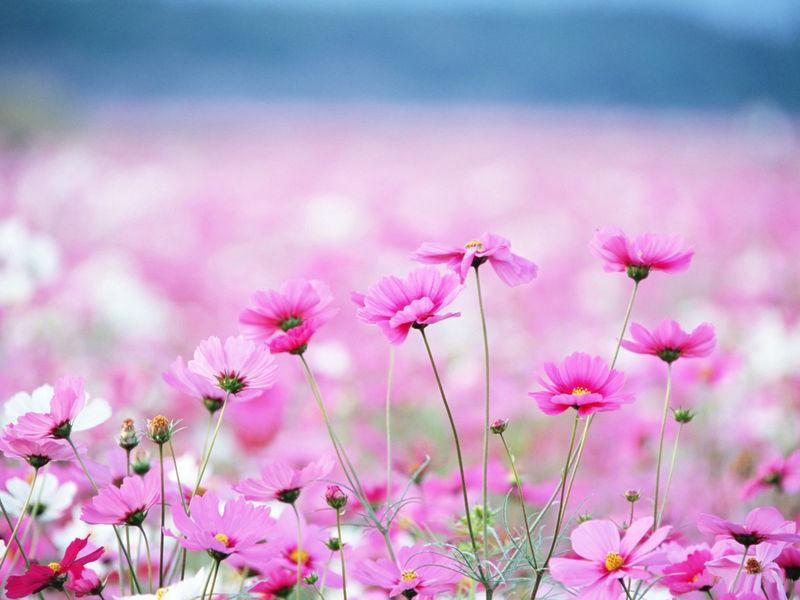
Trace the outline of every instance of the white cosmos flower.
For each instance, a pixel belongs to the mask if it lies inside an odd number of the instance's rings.
[[[61,517],[67,509],[71,507],[77,490],[77,485],[71,481],[61,484],[56,476],[46,473],[38,477],[31,498],[30,504],[34,505],[38,502],[36,517],[38,521],[52,521]],[[0,491],[0,497],[7,511],[16,518],[19,518],[30,489],[30,482],[19,478],[11,478],[6,483],[6,491]]]
[[[158,590],[153,594],[142,594],[120,597],[116,600],[194,600],[201,597],[204,590],[206,577],[206,571],[204,567],[192,577]]]
[[[16,422],[18,418],[29,412],[44,413],[50,413],[50,402],[54,394],[54,388],[49,385],[44,385],[37,388],[30,394],[26,392],[19,392],[15,394],[5,403],[2,418],[3,426]],[[71,431],[84,431],[101,424],[110,418],[112,413],[111,408],[107,401],[99,398],[91,399],[87,392],[85,406],[73,422]]]

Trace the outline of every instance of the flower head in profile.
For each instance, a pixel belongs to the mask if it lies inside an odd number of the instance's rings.
[[[311,463],[302,469],[295,469],[283,462],[276,461],[261,468],[261,476],[258,480],[253,478],[241,480],[233,489],[243,495],[247,500],[262,501],[276,500],[290,504],[295,502],[304,486],[327,475],[332,469],[334,465],[333,461],[329,456],[324,456],[317,461]]]
[[[601,357],[592,357],[586,353],[575,352],[565,358],[561,364],[545,363],[544,369],[549,381],[537,376],[540,384],[545,387],[545,391],[532,392],[528,395],[535,399],[539,407],[547,415],[557,415],[570,408],[576,409],[581,417],[597,412],[617,410],[621,405],[633,402],[633,394],[619,393],[625,381],[624,374],[616,370],[610,370],[606,362]]]
[[[746,483],[742,493],[742,499],[751,499],[760,493],[775,489],[784,493],[794,494],[800,491],[800,450],[796,450],[789,457],[777,456],[759,465],[756,470],[756,475]]]
[[[277,366],[274,358],[266,347],[245,339],[241,336],[227,338],[224,345],[218,337],[213,336],[200,343],[195,351],[193,360],[188,363],[189,370],[201,376],[224,391],[241,399],[251,398],[253,394],[272,387],[275,383]]]
[[[488,261],[502,281],[508,285],[515,286],[529,282],[537,276],[538,268],[534,263],[511,252],[509,241],[498,235],[486,233],[468,242],[462,247],[426,242],[412,255],[412,259],[423,263],[434,264],[445,264],[447,269],[459,274],[462,284],[465,280],[470,267],[478,268],[482,264]]]
[[[581,597],[603,600],[618,600],[621,590],[619,580],[625,577],[631,579],[647,579],[651,577],[644,568],[665,563],[664,552],[657,551],[669,532],[670,527],[661,527],[648,536],[653,524],[651,516],[633,521],[621,539],[617,525],[607,520],[589,520],[576,527],[570,538],[576,558],[554,557],[550,563],[551,576],[556,580],[568,586],[581,588]]]
[[[742,525],[731,522],[710,514],[702,514],[698,517],[697,526],[702,533],[715,535],[722,539],[731,539],[746,547],[758,545],[767,542],[800,542],[800,535],[796,534],[796,522],[785,520],[782,514],[775,507],[759,507],[749,512]]]
[[[75,456],[72,450],[65,441],[45,438],[39,439],[31,439],[21,436],[14,425],[8,425],[0,436],[0,451],[10,458],[19,458],[23,459],[36,469],[40,468],[52,461],[61,461],[72,460]]]
[[[244,309],[239,316],[240,328],[245,337],[257,341],[267,342],[272,352],[302,353],[314,332],[331,318],[339,310],[331,305],[333,299],[329,289],[323,282],[316,280],[295,279],[284,282],[279,290],[257,291],[252,298],[253,308]]]
[[[271,517],[269,508],[251,504],[241,497],[225,503],[220,513],[219,498],[209,492],[201,496],[192,496],[189,507],[190,518],[186,514],[180,504],[173,506],[171,513],[177,534],[165,529],[165,534],[177,539],[181,546],[191,551],[205,551],[216,560],[223,560],[232,555],[237,555],[249,564],[261,562],[270,557],[271,549],[265,541],[274,528],[276,521]]]
[[[630,239],[618,227],[607,227],[597,230],[589,245],[590,253],[604,261],[604,270],[608,272],[624,271],[637,282],[646,278],[651,270],[670,272],[679,272],[687,269],[694,254],[693,248],[683,249],[684,242],[680,236],[661,233],[646,233]]]
[[[173,388],[187,395],[200,399],[206,408],[212,414],[221,408],[225,401],[226,394],[219,386],[217,381],[212,382],[205,377],[191,371],[182,357],[178,355],[167,371],[162,374],[164,381]],[[243,390],[239,395],[240,399],[247,390]]]
[[[150,471],[143,477],[132,475],[124,478],[120,487],[110,484],[101,489],[97,495],[82,509],[81,518],[84,522],[91,524],[131,525],[138,526],[143,523],[150,508],[160,500],[160,476],[154,471]]]
[[[412,270],[404,280],[393,276],[384,277],[371,287],[365,295],[354,295],[353,299],[360,305],[357,315],[363,322],[377,325],[392,344],[400,344],[405,340],[411,327],[420,328],[453,317],[459,316],[461,313],[443,313],[443,309],[452,302],[462,289],[458,276],[453,273],[442,275],[435,267],[423,267]]]
[[[103,554],[104,548],[99,548],[79,558],[79,554],[88,544],[88,536],[84,538],[79,538],[72,541],[67,548],[61,561],[57,562],[52,562],[47,565],[32,564],[24,574],[9,577],[6,587],[6,594],[8,598],[21,598],[35,594],[50,587],[61,590],[65,587],[70,587],[70,583],[82,578],[86,564],[98,560]]]
[[[636,323],[631,324],[630,331],[634,341],[622,340],[621,345],[628,350],[640,354],[648,354],[657,356],[666,362],[671,363],[681,357],[687,358],[704,357],[709,356],[712,352],[716,343],[714,327],[709,323],[703,323],[697,327],[690,333],[683,331],[675,320],[665,319],[651,332]]]
[[[365,584],[382,588],[388,591],[389,598],[401,595],[408,599],[415,598],[422,600],[434,599],[438,594],[445,594],[453,591],[461,576],[452,563],[433,547],[418,544],[414,546],[400,548],[397,554],[397,562],[384,558],[375,561],[367,560],[360,563],[354,570],[354,577]]]

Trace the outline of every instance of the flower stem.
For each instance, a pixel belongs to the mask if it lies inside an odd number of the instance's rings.
[[[624,337],[630,317],[639,285],[639,281],[635,281],[632,293],[628,305],[620,335],[617,343],[612,361],[610,365],[610,369],[613,369],[616,363],[619,353],[622,341]]]
[[[738,579],[742,571],[747,558],[747,553],[750,546],[745,546],[744,552],[738,569],[735,577],[731,585],[730,593],[734,593]]]
[[[423,339],[432,368],[447,415],[453,436],[461,481],[461,485],[467,525],[474,553],[481,582],[489,593],[489,583],[481,565],[471,518],[466,486],[462,455],[457,431],[450,407],[445,394],[443,387],[428,340],[427,340],[424,327],[419,329]]]
[[[185,499],[182,486],[180,479],[176,456],[173,445],[171,439],[168,442],[170,447],[170,451],[173,461],[179,494],[184,512],[189,516],[189,511],[186,505]]]
[[[146,551],[148,571],[148,584],[150,593],[154,592],[153,591],[152,576],[152,564],[149,543],[144,529],[142,525],[138,525],[139,529],[142,535],[144,542]]]
[[[657,458],[655,491],[654,495],[653,532],[658,527],[660,518],[658,510],[659,498],[660,476],[663,447],[666,423],[668,415],[670,394],[671,390],[671,363],[668,363],[668,373],[666,390],[662,420]]]
[[[201,600],[205,600],[207,590],[213,573],[219,561],[215,560],[210,569],[201,595]]]
[[[291,505],[296,517],[297,525],[297,550],[296,548],[297,556],[297,580],[296,597],[300,599],[300,594],[302,579],[302,567],[303,563],[302,556],[302,536],[300,515],[293,501]]]
[[[16,535],[12,535],[10,539],[16,542],[18,548],[25,562],[26,567],[30,568],[30,562],[25,552],[23,545],[20,541]],[[13,530],[13,526],[11,522],[10,518],[2,502],[2,499],[0,499],[0,510],[2,513],[9,529],[9,530]]]
[[[39,467],[34,467],[34,476],[26,499],[21,510],[20,515],[9,537],[9,541],[16,538],[16,534],[25,515],[38,477]],[[13,544],[9,542],[6,547],[1,560],[0,561],[0,569],[4,563]],[[18,539],[17,544],[21,547]]]
[[[528,519],[520,480],[516,469],[515,462],[508,445],[504,437],[503,433],[500,433],[500,437],[507,454],[512,470],[517,488],[521,505],[522,512],[525,525],[526,535],[530,550],[534,569],[538,569],[538,565],[536,559],[532,540],[528,526]]]
[[[214,572],[210,590],[209,591],[209,600],[213,599],[213,594],[215,587],[216,582],[218,573],[220,567],[221,561],[217,560],[214,568]]]
[[[488,546],[488,517],[489,513],[488,500],[488,458],[490,415],[490,381],[489,372],[490,366],[488,336],[478,266],[474,266],[475,276],[482,330],[484,354],[485,395],[484,408],[484,425],[482,467],[482,490],[483,512],[483,525],[484,559],[488,560],[489,553]],[[524,506],[520,492],[520,499]]]
[[[391,345],[390,352],[389,367],[387,381],[387,386],[385,416],[386,442],[387,453],[386,464],[386,475],[387,479],[386,488],[386,493],[387,497],[386,506],[387,530],[391,525],[389,518],[391,503],[391,485],[392,463],[391,432],[391,395],[394,367],[395,347]]]
[[[631,509],[629,523],[629,527],[632,523],[634,518],[634,510],[636,502],[630,502],[631,506]]]
[[[203,476],[211,456],[214,446],[216,440],[220,430],[226,408],[229,402],[230,392],[227,392],[225,400],[220,411],[220,415],[208,448],[200,468],[192,496],[196,495],[199,490]]]
[[[66,588],[63,588],[62,590],[66,596],[68,600],[72,600],[72,599],[69,593]]]
[[[126,449],[126,455],[127,459],[126,466],[126,476],[130,476],[131,472],[131,465],[130,461],[131,449]],[[127,552],[130,553],[130,535],[129,528],[125,526],[125,530],[126,544]],[[133,580],[131,577],[130,586],[130,590],[132,596],[135,593]],[[120,579],[121,591],[124,578],[122,574],[122,569],[120,569]],[[121,554],[123,550],[121,543],[120,546]],[[120,592],[124,595],[124,591]],[[120,559],[120,563],[123,561]]]
[[[667,482],[665,489],[663,501],[658,516],[658,522],[660,525],[670,488],[676,462],[677,453],[679,440],[684,424],[681,423],[675,439],[670,465]]]
[[[342,582],[343,600],[347,600],[346,582],[345,565],[345,561],[343,551],[343,543],[341,531],[341,523],[340,512],[337,508],[336,511],[337,531],[339,542],[339,550],[342,572]]]
[[[161,493],[161,526],[160,539],[159,562],[159,581],[158,588],[162,588],[164,580],[164,534],[166,505],[165,490],[165,479],[163,453],[163,443],[158,444],[159,452],[160,473]]]

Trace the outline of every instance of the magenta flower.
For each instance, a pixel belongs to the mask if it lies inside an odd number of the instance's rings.
[[[331,318],[339,310],[331,306],[333,299],[329,289],[323,282],[315,280],[294,279],[283,283],[279,291],[269,290],[256,292],[251,299],[256,307],[243,310],[239,316],[240,330],[249,340],[268,342],[271,352],[288,352],[298,354],[302,353],[314,332]]]
[[[83,378],[78,377],[74,378],[66,376],[56,381],[54,388],[54,394],[50,402],[50,412],[46,413],[30,412],[25,414],[18,419],[16,426],[19,435],[30,438],[40,438],[49,437],[60,439],[69,437],[72,431],[72,424],[84,407],[86,399]]]
[[[786,578],[794,582],[800,579],[800,550],[797,549],[791,546],[787,546],[782,551],[775,561],[783,570]]]
[[[760,493],[775,489],[783,493],[789,493],[793,494],[800,491],[800,450],[793,453],[788,457],[777,456],[759,465],[756,471],[756,476],[747,482],[742,492],[742,499],[750,499]]]
[[[708,563],[707,567],[710,572],[723,578],[726,582],[729,589],[735,579],[736,585],[733,591],[738,594],[757,594],[764,591],[769,599],[786,598],[783,580],[783,573],[779,565],[775,561],[785,545],[779,544],[764,543],[751,548],[747,547],[737,553],[727,554]],[[739,574],[739,568],[744,565]]]
[[[462,577],[454,566],[433,547],[418,544],[411,547],[401,547],[397,553],[397,562],[382,558],[376,561],[364,560],[357,565],[353,572],[355,578],[365,584],[382,588],[388,591],[388,597],[402,596],[422,600],[434,599],[436,595],[451,592]]]
[[[82,509],[81,518],[84,522],[91,524],[103,524],[140,526],[144,521],[150,508],[160,501],[160,476],[155,470],[151,470],[143,477],[136,475],[125,477],[119,487],[110,484],[101,489],[97,495]]]
[[[605,261],[604,270],[608,272],[626,271],[629,277],[638,282],[646,278],[651,270],[658,270],[668,272],[679,272],[687,269],[694,253],[693,247],[683,251],[683,241],[680,236],[660,233],[646,233],[630,239],[617,227],[606,227],[597,230],[589,245],[590,252],[595,256]]]
[[[185,549],[193,551],[205,551],[216,560],[223,560],[235,554],[249,564],[257,563],[266,560],[272,552],[271,546],[264,541],[271,535],[276,522],[270,515],[270,508],[253,505],[240,498],[226,502],[220,514],[219,498],[210,493],[201,496],[193,496],[190,503],[189,510],[191,517],[187,516],[180,505],[174,505],[171,512],[178,535],[165,529],[164,534],[176,538]]]
[[[428,264],[445,264],[447,269],[459,274],[463,284],[470,267],[477,267],[488,261],[502,281],[508,285],[514,286],[529,282],[536,277],[538,269],[534,263],[510,252],[510,241],[496,234],[484,233],[476,239],[471,240],[462,247],[451,246],[435,243],[423,243],[417,251],[412,255],[411,259]]]
[[[659,582],[668,587],[670,592],[674,595],[685,594],[694,591],[702,591],[711,590],[717,581],[717,577],[707,570],[706,564],[715,557],[708,547],[701,547],[688,552],[684,560],[672,563],[663,569],[664,576]]]
[[[251,588],[248,592],[260,595],[261,600],[273,600],[277,598],[288,598],[295,589],[297,583],[296,570],[288,569],[279,564],[272,563],[263,569],[261,575],[264,579]]]
[[[261,468],[261,479],[244,479],[234,486],[234,490],[243,495],[247,500],[262,501],[278,500],[287,503],[293,503],[298,497],[302,488],[311,481],[317,480],[327,475],[335,465],[329,456],[324,456],[317,461],[311,463],[302,469],[294,469],[285,463],[276,461]]]
[[[601,357],[592,357],[585,353],[575,352],[564,359],[560,366],[553,363],[545,363],[544,369],[550,381],[537,376],[539,383],[545,387],[546,391],[532,392],[528,395],[536,400],[539,407],[546,415],[558,415],[571,407],[576,409],[581,417],[597,412],[617,410],[623,404],[631,403],[634,399],[632,394],[622,394],[618,393],[623,386],[625,379],[624,374],[616,370],[610,370],[606,362]]]
[[[223,345],[219,337],[213,336],[200,343],[195,351],[193,360],[188,363],[189,370],[201,376],[227,393],[234,395],[241,399],[248,399],[273,386],[276,380],[276,372],[277,366],[274,358],[265,346],[257,345],[241,336],[228,338]]]
[[[384,277],[371,287],[366,295],[354,295],[352,299],[362,306],[356,313],[363,322],[377,325],[392,344],[400,344],[405,340],[411,327],[421,328],[448,318],[459,316],[461,313],[441,313],[442,309],[451,303],[462,289],[457,276],[451,272],[443,276],[435,267],[421,267],[410,272],[406,278],[402,280],[394,276]]]
[[[64,556],[60,562],[52,562],[47,565],[31,564],[30,568],[22,575],[8,577],[6,588],[6,594],[8,598],[22,598],[34,594],[51,587],[61,589],[65,586],[72,589],[70,584],[79,581],[84,575],[84,571],[90,571],[83,566],[97,560],[104,554],[104,548],[99,548],[82,557],[78,558],[78,554],[88,545],[88,536],[85,538],[77,538],[70,543],[65,552]]]
[[[767,542],[800,542],[800,535],[795,534],[796,524],[792,521],[786,521],[780,511],[773,507],[760,507],[749,512],[742,526],[709,514],[701,514],[698,518],[697,527],[700,532],[725,538],[729,538],[747,547]]]
[[[622,340],[621,345],[634,353],[655,355],[668,363],[672,363],[680,357],[690,358],[710,356],[716,344],[714,328],[710,323],[703,323],[697,327],[690,333],[684,332],[673,319],[664,319],[651,333],[641,325],[634,323],[630,325],[630,333],[635,341]]]
[[[8,425],[0,438],[0,450],[10,458],[22,458],[35,468],[39,468],[52,461],[62,461],[71,460],[75,456],[73,451],[64,441],[49,439],[30,439],[20,436],[15,425]]]
[[[550,571],[553,578],[567,586],[581,588],[581,597],[597,600],[617,600],[621,593],[620,579],[627,577],[631,579],[648,579],[652,576],[646,571],[645,567],[663,564],[665,560],[664,553],[655,551],[671,530],[668,526],[657,529],[651,536],[644,538],[653,525],[653,518],[647,517],[635,521],[629,526],[621,540],[619,530],[613,522],[606,520],[590,520],[579,525],[571,534],[572,548],[579,558],[554,557],[550,562]]]

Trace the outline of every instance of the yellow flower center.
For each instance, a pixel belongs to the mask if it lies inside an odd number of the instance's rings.
[[[607,571],[611,572],[622,568],[624,564],[624,560],[619,554],[614,552],[609,552],[606,558],[605,564]]]
[[[156,597],[157,600],[161,600],[166,594],[169,588],[165,587],[161,587],[163,588],[158,588],[155,593]]]
[[[585,387],[581,386],[575,386],[572,391],[572,395],[580,395],[589,394],[590,390]]]
[[[465,244],[464,248],[466,249],[477,248],[479,252],[480,251],[482,250],[483,246],[481,242],[477,240],[474,239]]]
[[[52,570],[54,574],[58,574],[60,572],[61,568],[59,563],[56,562],[52,562],[48,564],[48,567]]]
[[[692,577],[691,582],[694,583],[697,581],[698,577],[698,575],[696,574]]]
[[[227,547],[229,547],[230,543],[229,539],[225,534],[219,533],[214,536],[216,540],[220,541],[221,542]]]
[[[757,559],[753,558],[749,558],[745,564],[746,571],[750,574],[756,574],[761,572],[761,563]]]
[[[414,571],[412,570],[403,570],[401,573],[401,580],[404,581],[410,581],[418,578],[418,574]]]
[[[309,560],[309,555],[305,550],[301,550],[300,552],[296,549],[291,552],[290,556],[290,560],[295,563],[300,564],[306,564]]]

